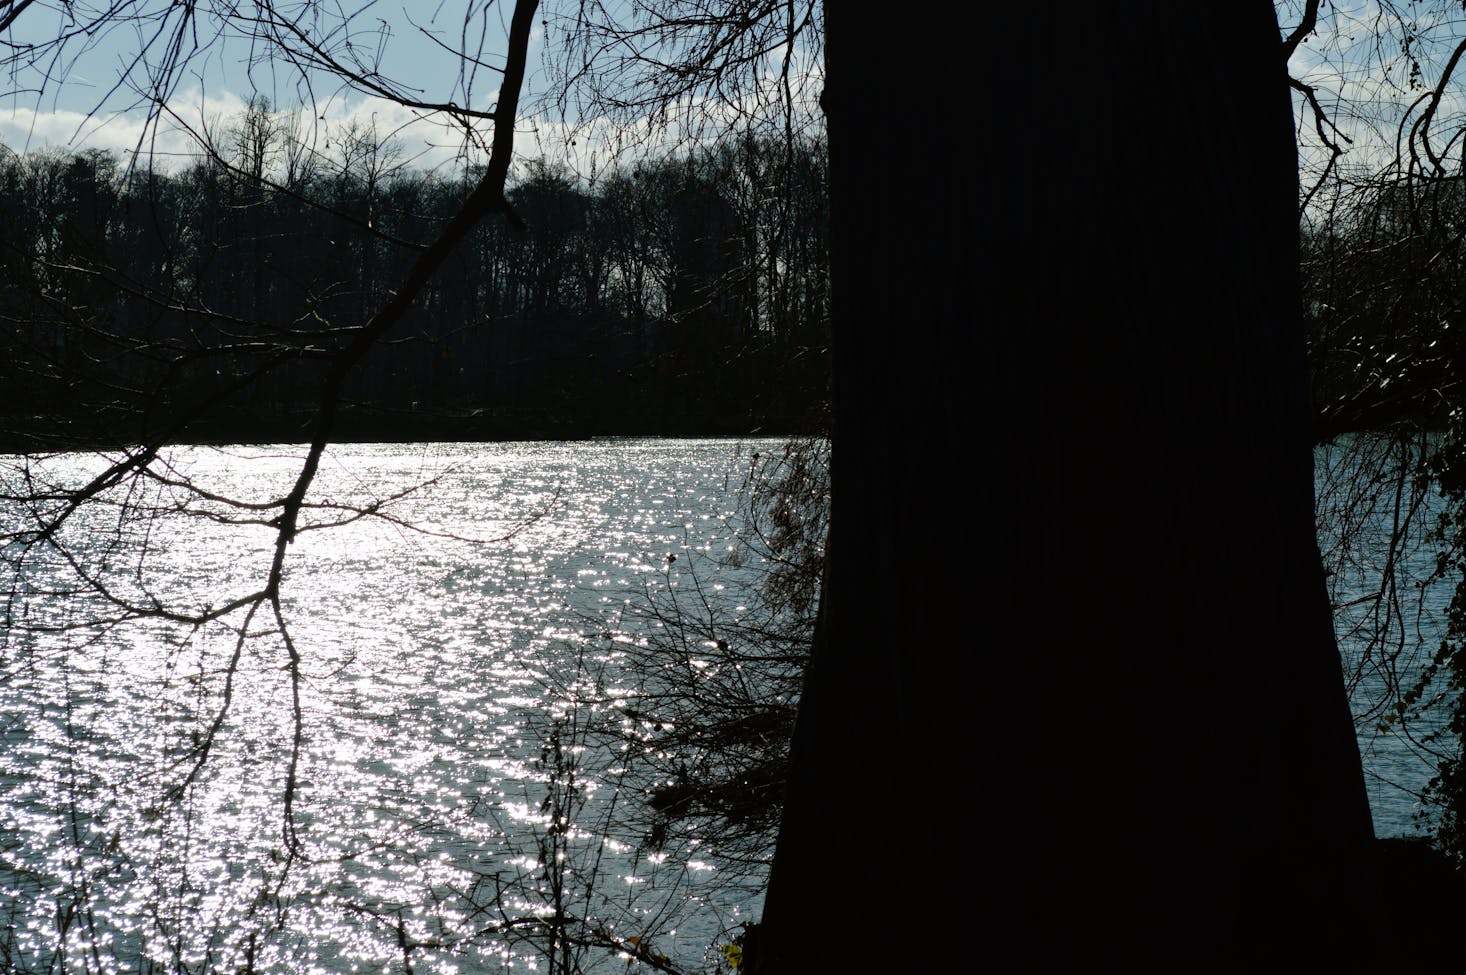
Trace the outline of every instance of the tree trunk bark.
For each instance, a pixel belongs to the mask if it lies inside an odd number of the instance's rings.
[[[1297,294],[1296,160],[1281,45],[1270,5],[1251,5],[1007,6],[985,8],[976,33],[939,21],[914,25],[899,44],[836,3],[827,13],[835,379],[833,546],[821,623],[796,735],[794,768],[757,955],[758,972],[972,971],[1012,950],[1034,965],[1059,957],[1194,960],[1356,957],[1348,883],[1367,858],[1372,829],[1313,529],[1310,422]]]

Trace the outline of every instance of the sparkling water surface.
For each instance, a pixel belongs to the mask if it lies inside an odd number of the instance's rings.
[[[776,449],[779,441],[614,440],[559,443],[333,446],[322,465],[285,563],[282,608],[288,643],[267,603],[197,626],[168,619],[162,610],[202,613],[263,588],[276,540],[269,503],[289,490],[304,448],[175,448],[155,479],[108,488],[66,522],[58,548],[33,546],[15,578],[0,672],[0,934],[6,971],[476,972],[549,970],[542,920],[556,911],[554,864],[563,865],[562,911],[598,919],[594,935],[696,965],[759,907],[746,889],[723,890],[694,847],[646,854],[634,838],[603,835],[611,804],[641,794],[616,775],[615,756],[586,756],[566,694],[581,686],[612,702],[618,679],[614,640],[622,606],[657,587],[680,586],[701,566],[699,592],[738,608],[758,570],[713,567],[735,531],[735,490],[755,451]],[[71,455],[10,465],[8,489],[86,485],[106,461]],[[624,972],[629,956],[601,947],[576,956],[580,965]],[[160,616],[126,620],[120,604],[160,607]],[[117,598],[90,595],[78,572]],[[12,505],[7,530],[28,513]]]
[[[55,536],[59,544],[7,549],[7,625],[0,649],[0,971],[303,973],[560,971],[568,959],[589,970],[626,971],[631,956],[603,946],[549,958],[541,920],[554,914],[558,875],[563,913],[595,919],[594,938],[666,956],[686,968],[711,967],[716,946],[759,912],[757,895],[718,883],[723,870],[691,845],[649,853],[635,836],[605,831],[618,803],[638,801],[645,786],[617,756],[597,753],[575,734],[592,709],[614,705],[622,681],[615,641],[639,639],[620,616],[628,600],[695,581],[697,595],[737,612],[759,580],[758,566],[714,568],[738,529],[735,491],[756,452],[778,450],[779,440],[627,440],[558,443],[340,445],[326,455],[285,563],[281,606],[288,642],[268,604],[245,604],[202,626],[170,619],[224,607],[265,587],[274,553],[273,502],[290,489],[304,448],[174,448],[147,479],[100,487]],[[1378,834],[1413,832],[1414,797],[1430,771],[1404,733],[1359,724]],[[46,497],[48,489],[85,486],[114,458],[69,455],[4,463],[5,493]],[[1360,667],[1347,611],[1340,618],[1345,665],[1362,694],[1374,693],[1371,666]],[[1346,604],[1373,583],[1365,572],[1333,580],[1335,602]],[[7,502],[5,531],[35,524],[32,510]]]

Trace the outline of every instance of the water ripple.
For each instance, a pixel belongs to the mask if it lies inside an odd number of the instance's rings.
[[[297,973],[403,970],[468,973],[530,970],[553,894],[554,861],[583,888],[573,909],[611,919],[603,935],[657,937],[658,950],[696,962],[720,929],[756,905],[692,882],[713,867],[691,854],[650,858],[598,829],[624,782],[589,777],[592,760],[574,740],[575,711],[552,699],[549,688],[575,686],[590,665],[612,686],[618,656],[583,639],[597,616],[615,617],[626,594],[656,583],[672,555],[725,545],[742,456],[731,441],[625,441],[560,444],[341,446],[330,451],[301,522],[322,527],[383,497],[387,516],[302,532],[288,553],[283,606],[300,659],[299,681],[272,621],[240,612],[195,628],[150,618],[126,620],[76,583],[72,566],[46,549],[6,555],[24,624],[8,631],[0,655],[0,933],[9,969]],[[213,496],[267,503],[285,493],[299,463],[299,448],[176,449],[166,460],[167,478],[102,494],[57,536],[119,599],[200,610],[260,588],[272,555],[273,529]],[[102,459],[68,455],[32,463],[27,476],[73,486],[95,475]],[[609,971],[625,962],[602,950]]]

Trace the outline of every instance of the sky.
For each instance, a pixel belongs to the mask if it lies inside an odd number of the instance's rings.
[[[186,130],[215,132],[242,113],[252,92],[263,93],[277,110],[300,110],[292,122],[324,153],[351,123],[397,139],[403,160],[421,170],[454,167],[466,157],[482,161],[490,123],[477,121],[478,148],[442,116],[347,87],[326,71],[299,69],[289,56],[301,50],[298,37],[274,44],[245,36],[248,24],[218,20],[210,11],[231,8],[253,12],[270,6],[289,14],[289,23],[328,45],[336,56],[370,68],[412,100],[453,103],[483,112],[495,105],[512,4],[509,0],[438,0],[432,3],[362,1],[351,8],[349,25],[340,19],[343,7],[307,0],[232,5],[226,0],[197,0],[198,16],[182,33],[184,54],[167,93],[165,120],[150,131],[143,94],[152,87],[183,8],[165,0],[35,0],[0,37],[9,70],[0,72],[0,142],[17,152],[103,148],[126,154],[145,145],[155,166],[174,169],[197,158],[197,142]],[[545,101],[558,69],[548,56],[546,27],[558,13],[551,3],[543,3],[533,37],[516,145],[518,158],[541,157],[564,162],[585,174],[603,163],[611,151],[613,124],[592,119],[572,131]],[[126,14],[107,18],[103,30],[86,31],[89,22],[110,7]],[[69,40],[58,50],[45,45],[64,35]],[[0,18],[10,4],[0,3]]]
[[[1428,94],[1439,84],[1455,51],[1466,35],[1466,15],[1459,0],[1420,0],[1416,2],[1377,0],[1337,0],[1321,5],[1317,32],[1298,47],[1288,63],[1292,77],[1314,88],[1318,100],[1328,117],[1324,133],[1345,151],[1337,163],[1347,173],[1373,175],[1396,160],[1397,145],[1408,159],[1412,125],[1422,117]],[[1466,71],[1459,67],[1441,90],[1441,99],[1430,124],[1432,147],[1442,147],[1466,124]],[[1297,92],[1294,97],[1304,178],[1321,167],[1331,155],[1315,132],[1313,115]],[[1285,35],[1300,21],[1302,0],[1277,0],[1280,27]],[[1459,164],[1461,156],[1459,143],[1453,152]],[[1418,156],[1424,148],[1416,137]]]
[[[72,4],[35,3],[20,14],[8,37],[9,51],[30,63],[10,72],[0,104],[0,140],[16,151],[97,147],[127,152],[145,143],[146,111],[140,96],[150,85],[180,19],[158,15],[178,10],[165,0],[131,0],[126,11],[147,19],[114,19],[102,31],[76,33],[60,51],[43,51],[38,46],[87,25],[88,14],[104,4],[75,0]],[[161,163],[194,158],[197,147],[182,127],[206,128],[241,114],[252,92],[261,92],[279,109],[302,108],[300,122],[325,146],[333,132],[353,120],[399,137],[424,168],[450,163],[464,146],[464,133],[396,102],[349,89],[323,71],[299,71],[276,45],[257,43],[203,11],[212,4],[198,3],[201,15],[181,33],[187,56],[174,76],[166,107],[177,118],[160,123],[153,146]],[[481,110],[492,108],[497,96],[499,74],[449,55],[442,47],[467,48],[489,65],[502,64],[506,29],[498,3],[481,12],[466,38],[462,8],[443,5],[368,5],[347,34],[340,23],[323,19],[309,28],[332,44],[340,55],[377,68],[383,77],[400,79],[410,96],[425,101],[454,103]],[[542,30],[537,30],[530,62],[542,87]],[[136,55],[146,47],[150,53],[140,62]],[[26,43],[38,45],[35,53],[26,52]]]
[[[153,164],[166,168],[197,159],[197,144],[177,123],[160,125],[153,139],[145,139],[145,113],[135,108],[149,63],[157,66],[164,36],[182,8],[166,0],[35,0],[1,39],[14,68],[0,74],[0,142],[17,152],[96,147],[127,153],[143,144],[153,149]],[[1339,164],[1372,173],[1394,154],[1398,125],[1425,86],[1433,85],[1466,25],[1460,4],[1437,0],[1393,6],[1388,0],[1337,0],[1322,6],[1317,32],[1290,59],[1292,76],[1314,87],[1347,152]],[[299,73],[274,45],[250,43],[239,25],[222,30],[210,11],[223,8],[258,10],[262,4],[197,0],[198,17],[185,37],[192,54],[175,77],[167,109],[197,131],[240,116],[252,91],[264,92],[281,111],[302,107],[296,122],[322,152],[351,123],[398,139],[405,162],[422,169],[452,168],[465,158],[464,131],[388,99],[349,90],[321,72]],[[495,103],[511,0],[356,1],[350,8],[307,0],[279,0],[271,5],[345,56],[372,63],[422,101],[450,101],[484,111]],[[518,155],[560,161],[585,174],[610,158],[616,124],[592,122],[574,132],[543,106],[520,114]],[[542,0],[541,21],[533,36],[525,103],[534,106],[553,89],[555,32],[543,26],[561,13],[553,0]],[[1329,159],[1301,97],[1295,97],[1305,178]],[[86,26],[90,13],[111,8],[125,11],[103,31],[75,34],[57,57],[24,49]],[[1435,121],[1439,131],[1466,120],[1466,86],[1451,84]],[[1302,15],[1303,0],[1275,0],[1281,30],[1286,34]],[[351,33],[323,11],[351,9]],[[135,63],[136,54],[152,39],[154,51],[146,63]],[[1401,43],[1407,19],[1416,32],[1408,52]],[[452,53],[465,50],[477,55],[484,68]],[[468,146],[468,158],[482,159],[482,152]],[[1412,57],[1422,66],[1412,81]]]

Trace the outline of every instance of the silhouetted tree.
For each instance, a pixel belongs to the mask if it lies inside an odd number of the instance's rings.
[[[1152,6],[1127,11],[988,9],[980,57],[968,33],[942,28],[901,46],[842,9],[830,12],[828,89],[835,350],[832,546],[818,632],[796,731],[793,774],[760,941],[760,973],[858,968],[880,949],[905,971],[961,970],[978,957],[1017,957],[1039,968],[1063,959],[1114,960],[1130,965],[1356,959],[1368,951],[1350,884],[1369,859],[1372,831],[1313,532],[1309,413],[1297,295],[1296,160],[1275,19],[1265,2],[1238,8]],[[819,909],[835,892],[854,893],[872,937],[853,936],[848,916]],[[894,346],[881,340],[881,325],[901,320],[924,339]],[[955,156],[954,131],[976,125],[979,149]],[[922,78],[922,94],[869,76],[875,65],[885,79]],[[932,518],[950,495],[953,517]]]

